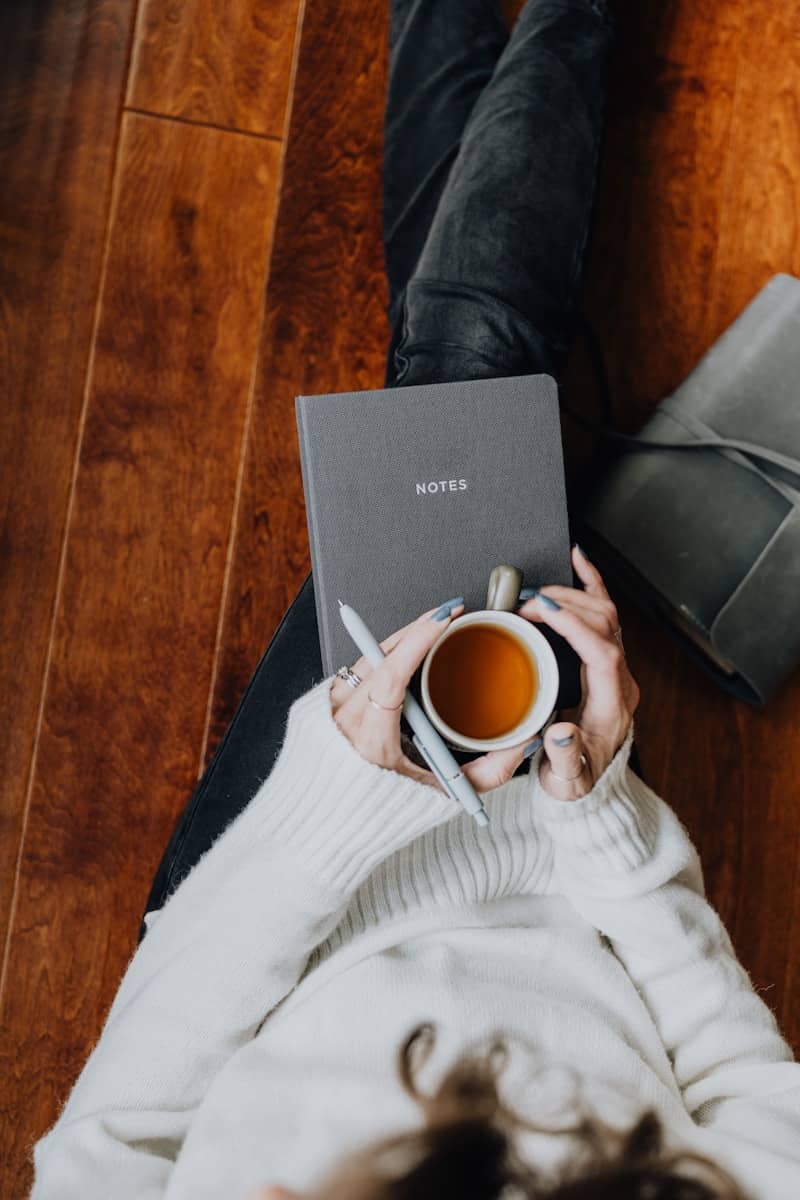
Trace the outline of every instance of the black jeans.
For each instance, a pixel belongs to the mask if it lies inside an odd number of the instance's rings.
[[[604,101],[606,63],[612,35],[606,5],[598,0],[528,0],[509,38],[494,0],[394,0],[391,14],[389,83],[384,134],[384,236],[392,331],[386,374],[387,386],[543,372],[559,377],[569,343],[594,197]]]
[[[385,121],[384,180],[384,232],[392,333],[385,378],[389,386],[546,372],[558,377],[568,348],[594,195],[611,24],[601,0],[529,0],[509,38],[494,0],[393,0],[390,33],[390,72]],[[178,824],[154,880],[146,911],[155,910],[248,802],[269,773],[281,748],[289,705],[322,677],[312,580],[309,576],[265,653],[224,738]]]

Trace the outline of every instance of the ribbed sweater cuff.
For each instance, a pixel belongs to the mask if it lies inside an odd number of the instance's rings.
[[[351,892],[387,857],[427,831],[462,811],[458,805],[437,788],[421,784],[395,771],[364,760],[333,720],[330,702],[331,676],[298,699],[291,707],[283,746],[272,772],[251,803],[258,808],[258,830],[272,841],[291,847],[322,884]]]
[[[536,813],[545,824],[554,843],[591,876],[605,876],[628,873],[640,866],[652,856],[658,834],[658,799],[628,765],[634,730],[632,722],[625,739],[612,760],[589,793],[574,801],[558,800],[545,791],[539,779],[540,750],[532,760],[530,769],[532,802]]]

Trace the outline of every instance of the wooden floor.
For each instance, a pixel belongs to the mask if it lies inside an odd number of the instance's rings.
[[[379,199],[387,0],[187,0],[171,7],[154,0],[34,0],[0,8],[0,343],[2,356],[0,682],[3,791],[0,815],[0,926],[5,944],[0,1001],[0,1196],[15,1200],[27,1194],[30,1145],[50,1125],[96,1037],[135,940],[148,885],[172,826],[225,727],[265,645],[310,566],[292,405],[295,394],[381,386],[385,335]],[[800,272],[800,25],[794,0],[629,0],[617,4],[620,26],[587,287],[587,304],[604,341],[625,427],[635,428],[774,271]],[[660,632],[621,603],[629,656],[643,692],[637,735],[646,776],[676,808],[702,850],[709,893],[730,928],[738,953],[795,1047],[800,1050],[800,676],[760,714],[721,694]]]

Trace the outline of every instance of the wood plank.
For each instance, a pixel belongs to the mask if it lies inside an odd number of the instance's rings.
[[[0,694],[3,698],[0,744],[4,786],[0,790],[0,947],[4,947],[31,766],[99,280],[118,123],[133,16],[133,0],[73,0],[61,4],[0,5],[0,335],[0,641]]]
[[[630,424],[642,423],[658,401],[686,375],[706,349],[707,310],[729,162],[728,147],[741,45],[741,4],[736,0],[698,0],[696,4],[674,3],[661,6],[654,12],[630,0],[615,4],[618,34],[610,73],[606,132],[586,293],[587,305],[604,344],[609,347],[611,383],[623,406],[621,417]]]
[[[719,221],[719,244],[707,334],[710,341],[717,337],[777,270],[800,276],[800,228],[797,217],[800,200],[800,113],[798,106],[797,82],[800,71],[800,11],[793,0],[778,0],[764,9],[748,7],[744,21],[744,36],[765,52],[759,63],[750,55],[743,56],[739,67],[735,109],[730,138],[729,164]]]
[[[790,178],[800,170],[796,128],[791,125],[797,47],[787,26],[797,17],[788,0],[773,6],[752,5],[745,23],[742,6],[734,2],[668,5],[655,14],[632,2],[618,3],[619,47],[609,98],[608,125],[587,288],[588,310],[607,350],[610,376],[622,428],[637,429],[661,398],[679,383],[769,273],[796,263],[796,227],[786,188],[775,212],[775,228],[763,239],[766,195],[773,195],[776,173]],[[677,810],[701,852],[709,896],[730,929],[737,951],[796,1049],[800,1051],[800,1021],[791,1006],[800,963],[800,871],[797,720],[800,713],[800,679],[794,678],[762,714],[725,696],[666,636],[624,600],[619,605],[628,655],[643,693],[636,734],[647,779]],[[762,63],[775,59],[784,67],[764,73]],[[788,964],[786,947],[798,943]]]
[[[721,333],[776,271],[800,275],[800,233],[797,216],[800,187],[800,116],[796,86],[800,69],[800,15],[794,0],[778,0],[767,7],[746,8],[742,33],[750,52],[742,57],[739,69],[713,285],[709,298],[707,337],[710,342]],[[777,983],[769,998],[794,1045],[800,1049],[800,1007],[796,1002],[800,973],[800,783],[800,676],[798,672],[760,720],[749,717],[742,730],[748,749],[743,766],[743,782],[747,789],[750,848],[745,887],[739,889],[736,928],[739,942],[758,977],[768,983],[773,974]],[[765,597],[765,620],[769,619],[769,597]],[[760,855],[753,855],[753,846],[764,846]],[[754,874],[759,888],[752,888]]]
[[[294,410],[295,394],[382,387],[387,327],[380,209],[382,136],[388,10],[382,0],[348,0],[346,21],[334,0],[318,0],[307,9],[304,21],[262,339],[252,431],[248,450],[207,757],[219,741],[263,650],[310,567]]]
[[[296,32],[302,9],[301,0],[230,0],[222,5],[214,0],[189,0],[165,5],[158,0],[143,0],[137,26],[127,103],[130,107],[245,131],[282,137],[289,93]]]
[[[10,952],[15,971],[3,998],[1,1075],[5,1080],[0,1159],[5,1165],[4,1197],[25,1195],[29,1144],[49,1126],[95,1039],[133,946],[149,882],[177,814],[194,784],[205,721],[245,414],[253,374],[281,151],[271,141],[130,115],[124,120],[113,223],[69,543]]]

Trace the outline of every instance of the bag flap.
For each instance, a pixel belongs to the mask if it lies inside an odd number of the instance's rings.
[[[800,660],[800,509],[792,508],[714,620],[710,633],[712,643],[723,657],[731,661],[764,703]]]
[[[636,450],[623,454],[612,465],[588,502],[583,519],[633,564],[636,569],[675,609],[687,610],[708,632],[721,610],[788,514],[790,503],[757,473],[748,471],[715,450],[696,450],[689,453],[678,450]],[[675,425],[666,414],[657,413],[648,425],[657,437],[671,437]]]
[[[800,379],[800,280],[785,274],[774,276],[707,352],[685,381],[659,405],[659,410],[677,418],[686,417],[688,428],[701,437],[702,431],[696,420],[722,436],[751,442],[800,459],[800,403],[797,384]],[[761,469],[768,475],[797,487],[797,478],[771,464],[758,463]]]

